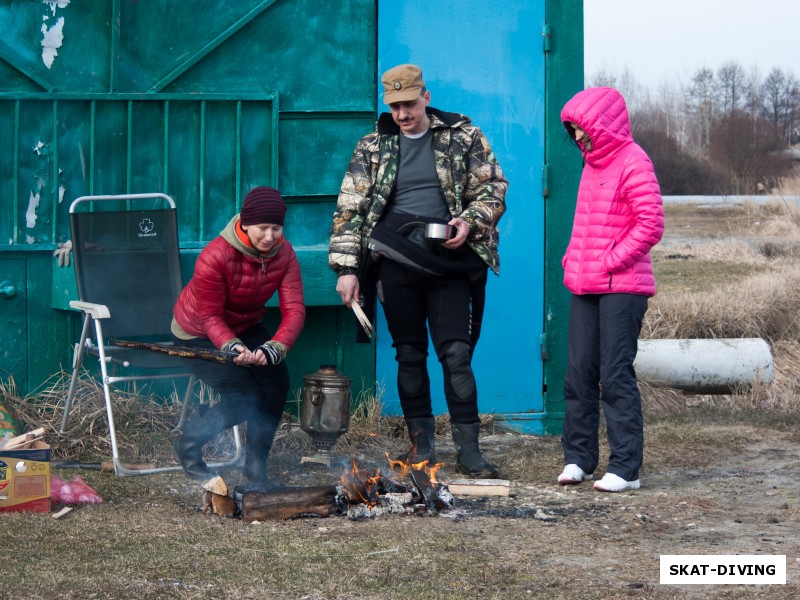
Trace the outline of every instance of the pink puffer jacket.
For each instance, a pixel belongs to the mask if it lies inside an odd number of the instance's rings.
[[[582,90],[566,103],[560,117],[572,138],[575,133],[569,123],[574,123],[584,130],[591,141],[592,150],[587,152],[582,143],[578,143],[584,155],[585,163],[579,187],[571,238],[563,260],[565,286],[575,294],[631,293],[652,296],[657,292],[649,253],[651,248],[661,240],[664,227],[663,205],[659,187],[650,158],[632,139],[629,115],[623,98],[614,88],[601,87]]]

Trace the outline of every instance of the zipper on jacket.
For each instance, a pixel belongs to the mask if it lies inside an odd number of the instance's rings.
[[[608,289],[610,290],[612,286],[613,278],[613,273],[609,273],[609,278]],[[610,253],[616,247],[617,241],[615,238],[612,242],[612,245],[609,251]]]

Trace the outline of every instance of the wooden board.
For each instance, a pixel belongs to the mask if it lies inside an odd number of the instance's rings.
[[[447,483],[447,487],[453,495],[472,496],[510,496],[510,480],[476,479],[474,480],[457,480]]]

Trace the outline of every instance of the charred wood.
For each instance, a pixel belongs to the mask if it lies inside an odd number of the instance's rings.
[[[442,499],[439,496],[434,488],[429,476],[423,470],[411,469],[410,476],[412,481],[422,497],[426,506],[430,510],[434,510],[438,511],[447,508],[448,504]]]
[[[275,491],[263,493],[254,491],[243,494],[242,499],[242,521],[249,522],[260,520],[285,520],[302,516],[327,517],[336,510],[336,486],[316,486],[301,488],[287,488]]]

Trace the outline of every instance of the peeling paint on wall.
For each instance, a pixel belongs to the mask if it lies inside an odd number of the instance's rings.
[[[38,141],[36,145],[33,147],[33,151],[37,153],[37,155],[41,156],[43,154],[42,149],[45,148],[45,144],[41,141]]]
[[[63,40],[63,33],[64,17],[59,17],[57,21],[49,30],[45,22],[41,29],[43,36],[41,43],[42,47],[42,61],[49,70],[52,66],[54,60],[58,53],[57,50],[62,46]]]
[[[62,8],[62,9],[66,7],[70,4],[70,0],[42,0],[43,3],[49,5],[53,15],[55,16],[56,10],[58,8]]]
[[[27,228],[31,229],[35,227],[37,218],[36,211],[38,207],[40,200],[40,195],[38,192],[35,194],[31,191],[30,195],[29,204],[26,213],[26,224]]]
[[[60,205],[63,201],[64,196],[65,192],[65,188],[63,185],[58,187],[58,202]]]

